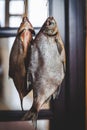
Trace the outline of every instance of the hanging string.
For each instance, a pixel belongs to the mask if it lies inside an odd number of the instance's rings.
[[[28,5],[27,7],[28,3],[28,0],[24,0],[24,10],[25,8],[24,12],[24,16],[28,16]]]
[[[48,6],[49,2],[50,1],[46,0],[46,6]]]
[[[47,12],[47,16],[49,16],[49,0],[44,0],[46,1],[46,5],[48,9]]]

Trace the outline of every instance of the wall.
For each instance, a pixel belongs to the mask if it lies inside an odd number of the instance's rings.
[[[67,64],[65,81],[65,85],[60,94],[59,99],[54,102],[52,102],[52,106],[55,117],[55,121],[54,119],[51,124],[54,123],[53,128],[54,126],[58,129],[63,130],[66,128],[67,129],[74,130],[84,130],[85,123],[84,125],[85,119],[85,97],[84,92],[85,94],[85,0],[81,1],[77,0],[54,0],[53,3],[53,7],[55,6],[57,8],[53,8],[53,11],[52,10],[53,16],[57,19],[59,30],[65,44],[67,61],[66,59]],[[64,118],[66,119],[64,122]],[[65,116],[64,114],[65,112]]]
[[[86,17],[86,130],[87,130],[87,15]],[[86,1],[86,15],[87,13],[87,0]]]

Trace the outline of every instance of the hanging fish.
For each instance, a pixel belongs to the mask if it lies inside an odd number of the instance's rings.
[[[40,109],[46,101],[51,99],[52,96],[55,99],[60,90],[60,86],[64,78],[65,74],[66,62],[64,45],[57,27],[57,24],[54,18],[52,17],[48,17],[41,29],[33,41],[33,45],[31,49],[31,56],[29,66],[28,74],[30,74],[32,75],[33,83],[32,82],[33,90],[33,103],[31,109],[26,113],[22,119],[22,120],[26,120],[30,118],[32,119],[33,123],[35,129],[37,129],[37,121],[38,113]]]
[[[33,34],[35,34],[33,26],[31,24],[26,16],[24,16],[21,24],[18,30],[17,35],[16,37],[10,53],[9,64],[9,78],[10,76],[13,80],[16,88],[19,94],[19,95],[21,102],[21,107],[23,111],[23,105],[22,103],[23,99],[28,93],[32,88],[31,84],[30,86],[27,86],[27,70],[29,62],[30,46],[33,39],[32,36],[33,38]]]

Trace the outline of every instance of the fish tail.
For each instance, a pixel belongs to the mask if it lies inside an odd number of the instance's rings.
[[[31,119],[35,130],[37,130],[37,122],[38,114],[36,110],[35,110],[33,106],[32,106],[30,110],[22,117],[22,121],[24,121],[30,119]]]
[[[24,110],[23,107],[23,99],[24,98],[20,99],[21,103],[21,107],[22,111]]]

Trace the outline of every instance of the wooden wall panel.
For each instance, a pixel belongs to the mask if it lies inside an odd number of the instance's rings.
[[[87,130],[87,0],[86,1],[86,94],[85,92],[86,96],[85,95],[86,98],[86,130]]]
[[[87,130],[87,31],[86,34],[86,94],[85,92],[86,96],[86,130]],[[86,23],[87,23],[87,22],[86,21]]]
[[[54,119],[52,122],[52,130],[56,127],[56,129],[54,130],[65,130],[63,129],[72,130],[84,130],[85,128],[85,0],[81,1],[77,0],[65,0],[64,3],[64,8],[65,10],[64,17],[62,13],[60,13],[60,16],[65,18],[65,31],[64,35],[65,39],[65,43],[67,63],[67,68],[66,72],[65,83],[63,87],[62,85],[62,91],[57,101],[51,102],[52,108],[54,115]],[[59,0],[60,3],[64,1]],[[56,14],[58,13],[55,10]],[[56,9],[60,9],[60,7]],[[59,18],[58,16],[57,18]],[[65,103],[65,107],[64,105]],[[53,124],[54,122],[54,126]]]

